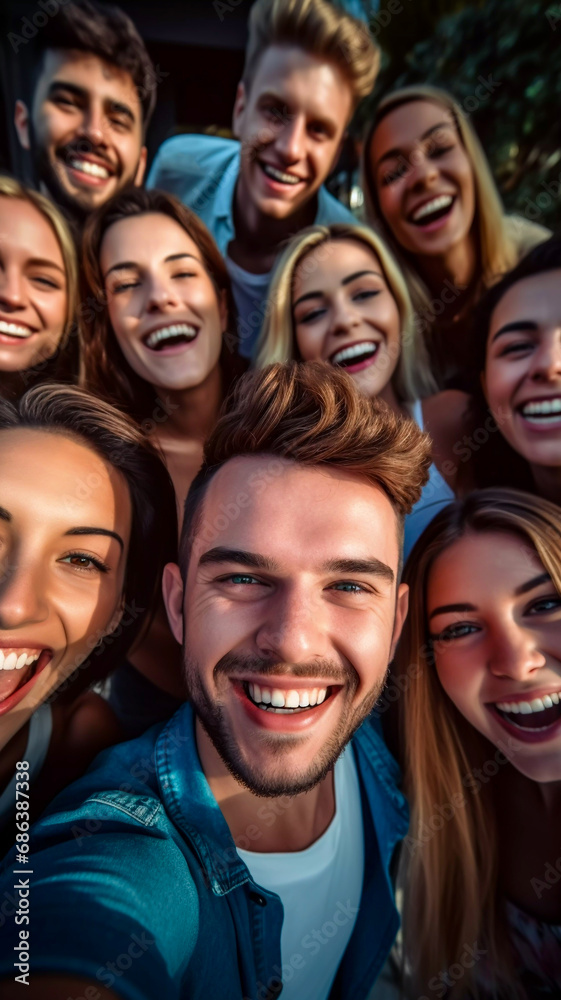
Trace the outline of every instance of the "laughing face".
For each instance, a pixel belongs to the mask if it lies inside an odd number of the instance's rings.
[[[102,204],[127,183],[141,184],[144,172],[147,151],[142,144],[142,122],[141,105],[132,77],[127,72],[105,62],[93,54],[72,50],[49,50],[45,53],[43,68],[36,87],[31,116],[23,102],[17,101],[15,121],[21,144],[31,151],[39,179],[53,199],[75,213],[85,214]]]
[[[483,386],[488,405],[508,443],[533,466],[561,467],[561,270],[552,270],[523,279],[512,286],[499,301],[492,315],[488,340]]]
[[[399,555],[395,513],[385,494],[362,478],[339,470],[311,468],[265,455],[232,459],[221,468],[208,487],[188,567],[184,593],[178,567],[167,566],[164,576],[164,590],[171,626],[178,641],[183,640],[188,684],[200,723],[230,772],[253,792],[266,795],[295,794],[314,786],[326,774],[379,695],[407,609],[407,586],[396,584]],[[236,516],[223,514],[235,508]]]
[[[410,253],[421,256],[442,256],[468,239],[474,222],[475,198],[473,170],[449,110],[428,100],[417,100],[400,106],[388,113],[375,130],[370,147],[369,163],[382,215],[398,243]]]
[[[436,669],[444,690],[465,718],[490,741],[499,747],[510,746],[512,764],[530,779],[542,782],[561,780],[561,599],[535,550],[520,537],[502,531],[466,535],[443,552],[435,561],[428,579],[427,606],[431,636],[434,643]]]
[[[262,55],[249,91],[240,83],[234,111],[234,131],[241,141],[242,151],[237,198],[245,213],[277,219],[285,219],[297,212],[315,195],[332,168],[352,110],[352,95],[349,83],[334,63],[328,63],[293,46],[270,46]]]
[[[102,638],[116,627],[121,615],[122,595],[131,523],[131,504],[126,480],[88,447],[59,434],[21,428],[0,430],[0,711],[1,747],[32,713],[83,662]]]
[[[370,397],[381,394],[390,381],[398,363],[401,345],[400,318],[396,302],[388,286],[380,261],[371,249],[357,240],[343,239],[323,244],[306,255],[299,264],[295,274],[293,297],[293,320],[297,344],[303,360],[321,360],[345,369],[353,378],[362,392]]]
[[[100,257],[111,324],[124,357],[135,372],[157,388],[181,390],[201,385],[218,365],[222,344],[222,333],[227,327],[227,309],[204,266],[199,248],[176,221],[159,212],[118,220],[107,230],[102,243]]]
[[[67,285],[65,268],[60,246],[53,230],[42,214],[30,202],[0,195],[0,372],[22,372],[47,359],[55,353],[64,331],[67,311]]]

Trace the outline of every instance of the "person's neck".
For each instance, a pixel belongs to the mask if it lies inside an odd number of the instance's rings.
[[[410,414],[407,408],[399,399],[391,380],[378,394],[376,398],[383,400],[397,415],[410,417]]]
[[[543,498],[551,501],[557,504],[561,504],[561,466],[546,466],[531,464],[531,470],[537,493]]]
[[[470,286],[476,275],[477,257],[475,242],[473,234],[469,234],[464,240],[453,246],[444,254],[436,256],[422,256],[416,258],[416,264],[431,293],[439,297],[447,280],[458,290],[458,295]]]
[[[233,777],[219,755],[210,738],[197,717],[196,726],[196,742],[202,769],[230,830],[233,840],[237,847],[263,853],[281,853],[301,851],[313,844],[325,831],[331,822],[335,812],[334,780],[332,771],[309,792],[268,798],[254,794]]]
[[[251,273],[266,273],[271,270],[282,244],[294,234],[314,222],[317,211],[317,196],[313,197],[296,212],[282,219],[275,219],[260,212],[244,189],[242,181],[238,179],[234,196],[234,224],[235,236],[228,248],[228,254],[235,263]]]
[[[158,390],[158,397],[161,401],[160,407],[167,417],[162,423],[158,436],[165,438],[195,439],[204,441],[214,427],[223,398],[223,384],[221,366],[217,364],[202,383],[194,387],[176,390]]]

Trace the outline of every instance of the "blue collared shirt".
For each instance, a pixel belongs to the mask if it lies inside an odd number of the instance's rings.
[[[228,265],[227,249],[235,234],[233,216],[235,188],[240,168],[240,142],[213,136],[191,134],[177,136],[168,140],[159,148],[147,181],[148,188],[159,188],[174,194],[197,214],[208,227]],[[266,298],[270,275],[249,275],[236,266],[229,268],[235,300],[239,315],[239,330],[240,350],[244,357],[250,357],[266,311]],[[353,214],[322,186],[317,193],[316,224],[344,223],[357,224]]]
[[[86,775],[63,792],[32,830],[29,859],[32,972],[71,973],[102,983],[127,1000],[269,1000],[279,993],[282,971],[280,944],[283,909],[279,897],[254,883],[234,844],[230,831],[202,770],[196,747],[193,708],[186,702],[168,723],[154,727],[138,739],[102,752]],[[365,872],[359,913],[331,993],[331,1000],[364,1000],[384,963],[399,926],[388,869],[396,843],[407,832],[408,806],[397,786],[399,769],[369,719],[352,739],[361,791],[365,841]],[[2,865],[0,931],[0,975],[12,978],[17,932],[14,919],[14,869],[21,870],[12,851]],[[348,901],[341,900],[342,914]]]

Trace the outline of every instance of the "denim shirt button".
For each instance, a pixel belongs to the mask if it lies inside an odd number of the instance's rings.
[[[250,896],[251,900],[257,904],[263,907],[267,905],[267,900],[263,896],[256,892],[251,891]]]

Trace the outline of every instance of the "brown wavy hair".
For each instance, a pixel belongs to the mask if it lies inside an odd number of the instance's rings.
[[[122,409],[140,423],[152,415],[158,397],[153,386],[134,372],[124,357],[111,327],[104,284],[100,266],[100,249],[105,234],[111,226],[120,220],[152,213],[163,214],[179,224],[196,245],[218,296],[224,293],[228,314],[228,329],[223,335],[223,343],[219,363],[222,368],[224,393],[228,391],[233,380],[248,367],[238,353],[237,314],[226,265],[211,234],[198,216],[173,196],[163,191],[149,190],[131,186],[118,193],[89,217],[85,225],[82,248],[85,285],[81,309],[84,332],[84,346],[80,382],[86,388]]]
[[[431,459],[431,440],[414,421],[397,416],[383,401],[362,396],[350,375],[325,363],[289,361],[248,373],[239,380],[205,446],[203,463],[187,495],[180,547],[182,570],[186,570],[190,550],[199,524],[203,498],[210,481],[223,464],[238,456],[268,454],[312,467],[330,466],[360,475],[383,490],[393,506],[401,531],[404,517],[418,500],[427,481]]]

